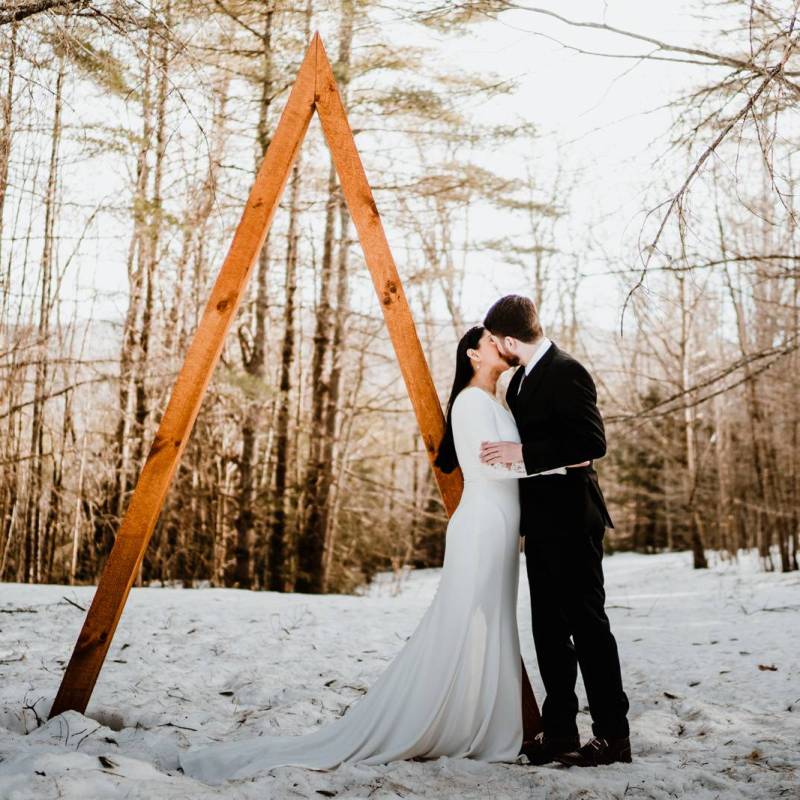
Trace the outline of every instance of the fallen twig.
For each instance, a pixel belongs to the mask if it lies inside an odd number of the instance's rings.
[[[64,600],[71,605],[75,607],[84,612],[86,611],[86,608],[82,606],[78,603],[72,600],[65,596],[63,596],[62,600]]]

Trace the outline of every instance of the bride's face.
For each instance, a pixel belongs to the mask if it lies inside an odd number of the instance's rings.
[[[480,340],[476,349],[480,358],[479,364],[481,369],[497,372],[507,370],[508,364],[501,356],[493,338],[488,330],[484,330]]]

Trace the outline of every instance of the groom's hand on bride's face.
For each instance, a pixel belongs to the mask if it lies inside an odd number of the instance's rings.
[[[488,464],[508,464],[523,461],[522,444],[514,442],[501,441],[499,442],[481,442],[480,458],[481,462]]]

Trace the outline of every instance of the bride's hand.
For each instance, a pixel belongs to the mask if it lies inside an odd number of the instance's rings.
[[[567,468],[582,467],[589,466],[592,462],[588,460],[577,464],[569,465],[567,465]]]
[[[485,464],[508,464],[523,461],[522,449],[522,445],[518,443],[505,441],[495,442],[485,442],[481,442],[480,461]]]

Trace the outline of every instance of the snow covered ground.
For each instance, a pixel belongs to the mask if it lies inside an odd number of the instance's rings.
[[[489,765],[467,760],[400,762],[380,767],[345,766],[331,773],[280,767],[256,779],[212,789],[176,772],[178,749],[218,739],[307,731],[338,714],[361,695],[412,632],[436,590],[438,570],[417,571],[400,582],[382,580],[362,596],[315,597],[227,590],[135,589],[131,595],[86,716],[70,712],[43,724],[84,616],[68,599],[87,608],[94,588],[0,584],[0,798],[351,798],[584,798],[799,798],[800,786],[800,575],[760,574],[748,559],[695,573],[688,553],[653,555],[618,554],[605,559],[609,614],[618,640],[631,711],[634,764],[582,770],[553,766],[533,768],[521,757],[517,763]],[[519,616],[523,652],[537,695],[541,693],[531,637],[527,586],[521,582]],[[579,721],[585,737],[590,731],[584,696]]]

